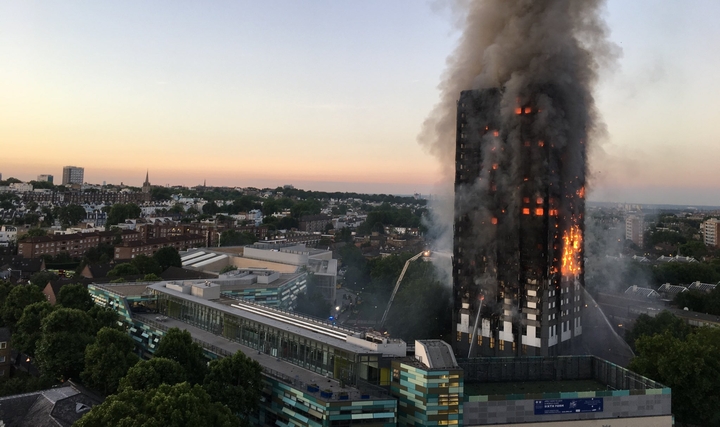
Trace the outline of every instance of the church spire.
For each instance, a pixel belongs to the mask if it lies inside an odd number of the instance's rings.
[[[144,184],[143,182],[142,191],[144,193],[150,193],[151,189],[151,185],[149,181],[149,170],[147,170],[146,173],[146,178]]]

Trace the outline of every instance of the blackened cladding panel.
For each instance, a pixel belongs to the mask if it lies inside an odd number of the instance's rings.
[[[458,102],[456,153],[454,252],[453,263],[454,299],[453,325],[455,332],[453,347],[458,355],[467,357],[473,330],[477,331],[477,342],[473,342],[473,355],[532,355],[557,354],[550,331],[559,334],[561,323],[579,314],[575,307],[582,304],[569,289],[576,283],[582,284],[582,277],[574,277],[569,285],[562,287],[563,232],[575,223],[581,227],[585,200],[576,196],[584,192],[584,173],[577,173],[578,166],[569,164],[568,157],[584,160],[584,147],[556,146],[557,130],[541,125],[547,122],[547,113],[540,117],[539,97],[554,98],[553,87],[539,89],[524,102],[509,106],[503,104],[502,91],[498,89],[463,91]],[[475,329],[481,293],[484,297],[481,315]]]

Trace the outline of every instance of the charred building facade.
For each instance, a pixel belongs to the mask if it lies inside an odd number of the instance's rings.
[[[457,105],[457,122],[453,274],[454,310],[453,314],[454,350],[459,357],[524,355],[542,356],[568,353],[582,332],[581,309],[584,305],[583,260],[583,225],[586,158],[585,145],[586,133],[582,117],[575,117],[566,94],[554,85],[521,91],[521,96],[508,99],[501,89],[463,91]]]

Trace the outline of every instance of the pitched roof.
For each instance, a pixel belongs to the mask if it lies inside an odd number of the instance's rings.
[[[69,427],[86,413],[94,406],[102,402],[102,398],[71,382],[67,382],[64,386],[32,393],[9,396],[0,398],[0,418],[6,426],[23,427]]]

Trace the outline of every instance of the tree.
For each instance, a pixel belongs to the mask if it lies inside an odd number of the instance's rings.
[[[30,228],[27,232],[23,237],[25,238],[38,237],[42,237],[47,235],[47,231],[45,229],[39,228]]]
[[[163,384],[173,385],[187,381],[187,377],[184,368],[177,362],[173,360],[161,357],[154,357],[147,361],[141,361],[130,368],[125,376],[120,380],[119,391],[123,391],[127,389],[146,390],[156,388]]]
[[[53,311],[53,307],[48,301],[41,301],[26,306],[21,317],[18,321],[12,335],[13,347],[19,351],[32,357],[35,356],[37,343],[41,336],[41,329],[42,321]]]
[[[7,327],[13,329],[23,313],[23,310],[29,305],[37,302],[46,301],[46,297],[37,287],[33,286],[18,285],[11,289],[2,307],[2,319]]]
[[[292,216],[297,219],[305,215],[315,215],[320,213],[322,208],[322,204],[318,200],[314,199],[309,199],[297,203],[292,206],[291,209]]]
[[[79,284],[69,284],[61,287],[57,299],[57,303],[63,307],[68,308],[75,308],[84,311],[90,310],[94,304],[92,299],[85,285],[77,283]]]
[[[54,281],[58,279],[58,275],[50,271],[44,270],[45,271],[40,271],[32,275],[30,279],[31,284],[36,285],[39,289],[43,290],[49,282]]]
[[[442,283],[433,264],[419,260],[410,264],[390,311],[387,321],[387,326],[393,336],[412,342],[416,339],[425,338],[447,339],[451,331],[445,325],[451,325],[452,302],[450,289]]]
[[[205,203],[202,207],[202,212],[205,214],[210,215],[214,215],[218,213],[219,212],[219,208],[215,202],[211,201],[212,202]]]
[[[670,335],[679,339],[684,339],[690,332],[689,326],[681,319],[675,316],[671,313],[667,311],[663,311],[653,318],[646,314],[642,314],[637,318],[633,327],[631,330],[626,331],[625,339],[632,348],[635,348],[635,341],[642,336],[652,336],[660,334],[669,333]]]
[[[87,311],[92,320],[94,334],[101,329],[106,327],[121,330],[123,329],[119,325],[119,316],[118,312],[110,308],[93,305],[94,306]]]
[[[180,384],[170,385],[164,384],[149,390],[137,390],[129,388],[117,394],[109,396],[103,403],[94,407],[84,416],[73,425],[77,427],[99,427],[112,426],[135,427],[170,427],[203,426],[232,427],[240,426],[240,420],[232,414],[228,408],[220,403],[214,402],[201,386],[197,385],[192,386],[186,382]]]
[[[637,373],[651,378],[671,388],[673,412],[680,422],[696,425],[718,425],[720,421],[720,361],[716,356],[720,350],[720,330],[716,328],[703,327],[690,334],[684,340],[675,336],[669,331],[661,334],[639,337],[636,342],[637,356],[631,361],[629,368]]]
[[[244,418],[257,408],[260,399],[262,387],[262,369],[259,363],[249,358],[239,350],[234,356],[212,361],[209,368],[209,372],[205,378],[203,386],[213,400],[225,404],[234,414],[241,414]]]
[[[133,352],[134,348],[134,341],[127,333],[111,328],[102,328],[97,334],[94,342],[85,348],[85,368],[81,374],[82,381],[90,387],[107,395],[117,392],[120,381],[127,373],[129,369],[137,363],[139,359]]]
[[[249,245],[255,243],[258,239],[253,234],[246,232],[239,232],[235,230],[228,230],[221,233],[220,240],[220,246],[238,246]]]
[[[185,213],[185,205],[181,203],[175,203],[168,211],[169,214],[180,215],[186,214]]]
[[[87,250],[84,255],[84,261],[89,264],[106,263],[113,259],[114,255],[114,246],[110,244],[106,243],[101,243],[96,247],[92,247]]]
[[[344,242],[348,243],[352,242],[353,239],[352,232],[349,228],[343,226],[335,236],[336,241]]]
[[[108,277],[121,277],[141,274],[138,268],[132,263],[123,263],[117,265],[107,273]]]
[[[269,216],[275,213],[279,212],[280,208],[277,201],[274,199],[267,199],[263,202],[262,207],[262,211],[265,216]]]
[[[297,219],[293,217],[289,216],[287,216],[280,218],[277,222],[277,229],[283,229],[285,230],[299,227],[299,223]]]
[[[66,206],[61,207],[58,212],[58,218],[64,226],[71,226],[76,224],[87,217],[85,209],[81,206],[75,204],[71,204]]]
[[[156,275],[161,273],[161,267],[156,259],[143,254],[135,256],[130,263],[135,266],[138,271],[138,274],[144,275],[151,274],[156,274]]]
[[[157,201],[170,200],[172,195],[171,189],[165,187],[153,186],[150,192],[152,201]]]
[[[182,263],[181,258],[176,248],[169,246],[159,249],[154,255],[153,253],[153,258],[157,261],[160,266],[161,272],[172,266],[177,267],[182,267]]]
[[[110,229],[111,226],[120,223],[124,223],[126,219],[139,218],[141,214],[141,209],[136,204],[131,203],[127,204],[115,204],[110,208],[106,222],[106,229]]]
[[[92,342],[95,334],[93,320],[88,314],[78,309],[66,308],[60,308],[52,312],[42,321],[41,336],[37,344],[36,356],[38,365],[42,373],[52,378],[63,379],[76,378],[83,371],[86,346]]]
[[[154,357],[164,357],[178,362],[185,370],[188,380],[195,384],[202,383],[207,369],[206,359],[203,353],[202,347],[192,341],[192,336],[188,331],[177,328],[172,328],[167,331],[158,344]]]

